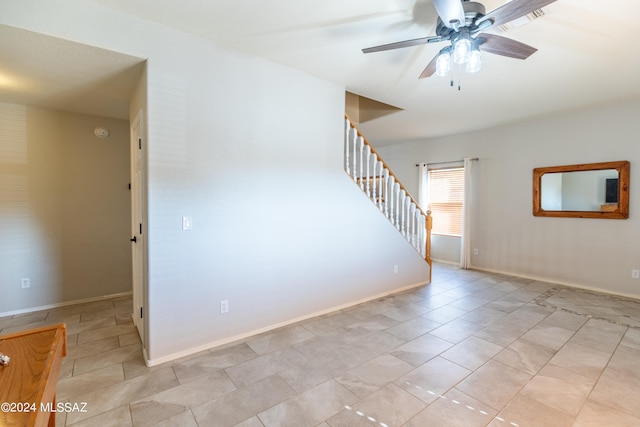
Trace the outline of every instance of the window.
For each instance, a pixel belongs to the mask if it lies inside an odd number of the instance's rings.
[[[433,219],[433,234],[454,236],[461,237],[462,233],[463,202],[464,198],[464,168],[460,167],[454,168],[428,170],[428,208],[431,212]]]

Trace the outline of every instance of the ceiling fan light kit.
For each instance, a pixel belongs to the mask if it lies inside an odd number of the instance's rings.
[[[485,15],[485,8],[481,3],[464,0],[432,0],[438,16],[435,36],[426,37],[387,44],[363,49],[363,53],[369,53],[408,47],[445,41],[449,41],[450,45],[440,50],[426,67],[418,78],[425,78],[433,75],[440,76],[446,76],[450,74],[454,63],[460,69],[463,64],[466,73],[476,73],[482,68],[482,51],[502,56],[524,60],[534,53],[537,49],[512,39],[492,34],[481,32],[494,27],[499,27],[536,11],[557,0],[512,0]]]

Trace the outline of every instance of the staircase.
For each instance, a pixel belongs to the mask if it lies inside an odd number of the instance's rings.
[[[430,280],[432,266],[431,253],[431,238],[432,219],[429,211],[424,212],[366,139],[345,114],[345,146],[344,167],[346,172],[380,211],[426,261],[430,267]]]

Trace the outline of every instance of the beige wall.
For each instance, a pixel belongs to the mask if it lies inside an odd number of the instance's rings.
[[[35,307],[131,291],[131,270],[129,234],[130,205],[128,188],[129,174],[129,127],[127,121],[42,109],[12,104],[0,104],[0,294],[0,313],[13,312]],[[107,127],[112,134],[102,141],[93,135],[95,126]],[[31,278],[31,288],[21,289],[21,278]]]

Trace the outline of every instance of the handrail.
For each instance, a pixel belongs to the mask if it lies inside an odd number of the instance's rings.
[[[432,262],[431,257],[431,230],[433,222],[430,211],[424,212],[413,197],[376,150],[352,121],[348,114],[344,114],[347,127],[345,138],[345,170],[368,196],[382,210],[395,226],[409,241],[414,248],[424,256],[424,260],[429,264],[429,281],[431,281]],[[386,183],[390,177],[393,185],[397,185],[396,195],[402,193],[402,203],[411,206],[410,214],[404,212],[404,207],[399,211],[403,217],[401,225],[393,212],[389,216],[389,210],[385,203],[390,202],[393,206],[393,193],[390,200],[385,200],[386,193],[389,189]],[[374,159],[373,173],[375,178],[377,171],[376,164],[380,164],[385,177],[385,187],[380,187],[380,198],[377,197],[375,180],[373,186],[373,190],[370,194],[369,184],[372,177],[369,173],[369,158],[372,154]],[[362,150],[367,146],[367,177],[362,176]],[[353,163],[350,164],[349,154],[350,150],[349,143],[351,130],[356,131],[353,140],[354,153]],[[416,226],[424,220],[424,242],[414,233],[418,233]],[[360,140],[360,175],[356,169],[356,148]],[[410,224],[404,223],[406,213],[406,221],[417,221]],[[367,183],[366,188],[362,185],[365,179]],[[349,171],[353,169],[353,174]]]

